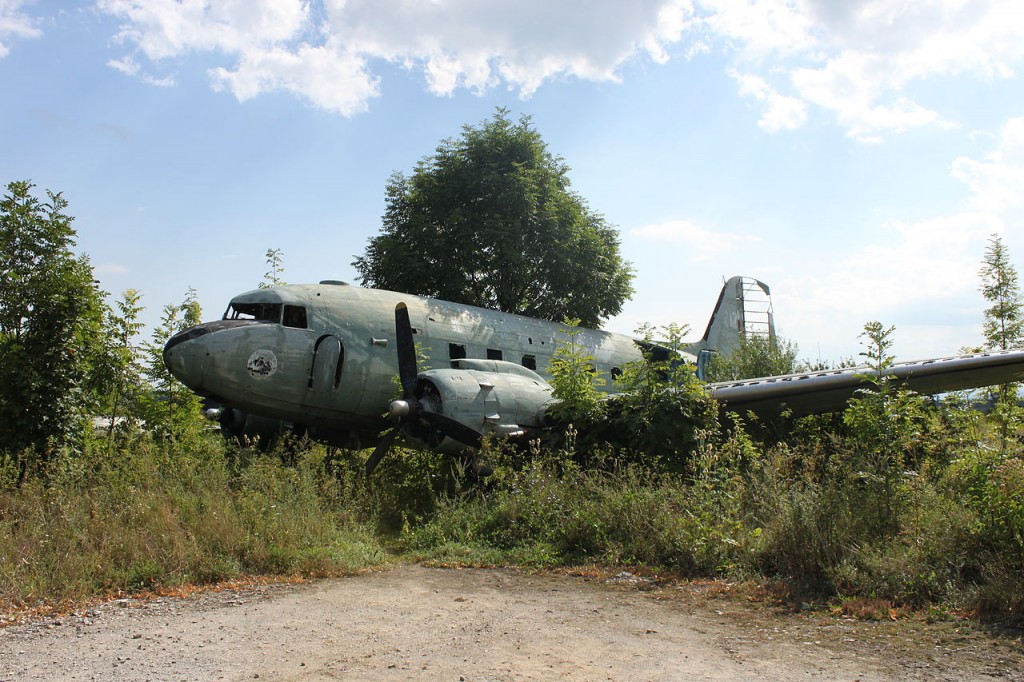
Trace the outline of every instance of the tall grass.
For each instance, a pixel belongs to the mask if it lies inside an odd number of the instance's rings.
[[[0,494],[0,605],[21,605],[190,582],[209,582],[255,573],[341,573],[384,562],[387,556],[370,526],[345,512],[338,503],[339,479],[325,474],[322,450],[310,450],[291,467],[282,466],[279,458],[259,456],[239,473],[232,473],[223,444],[211,438],[172,443],[140,437],[115,457],[107,457],[105,448],[88,447],[84,453],[59,457],[44,477],[29,480],[19,487],[7,486]]]
[[[808,428],[784,442],[767,445],[751,438],[739,425],[723,435],[707,434],[684,473],[668,472],[657,461],[619,465],[612,455],[582,468],[573,450],[542,452],[524,462],[501,451],[492,452],[496,473],[487,483],[457,495],[441,496],[434,514],[424,523],[405,530],[404,542],[416,555],[443,561],[530,563],[544,565],[605,564],[649,567],[687,577],[715,575],[785,581],[795,598],[878,600],[916,609],[934,605],[1016,622],[1024,620],[1024,467],[1020,452],[999,452],[990,441],[970,441],[949,435],[947,415],[933,409],[912,445],[899,454],[900,470],[875,455],[863,457],[862,444],[847,434]]]
[[[251,573],[329,575],[387,563],[397,550],[409,558],[477,564],[636,566],[693,577],[718,576],[776,581],[789,586],[794,598],[875,601],[916,608],[959,609],[1006,621],[1024,622],[1024,457],[1016,440],[1004,444],[979,416],[954,408],[925,407],[899,439],[899,451],[868,451],[851,424],[838,419],[805,419],[781,438],[755,439],[741,423],[698,430],[696,447],[684,457],[653,457],[598,448],[578,453],[571,437],[560,447],[527,451],[490,443],[484,454],[494,473],[484,479],[473,475],[468,463],[436,454],[395,449],[370,480],[361,471],[367,453],[332,452],[314,445],[271,454],[228,450],[215,438],[197,437],[171,443],[140,436],[110,456],[105,444],[56,458],[44,476],[0,488],[0,604],[9,606],[190,582],[209,582]]]

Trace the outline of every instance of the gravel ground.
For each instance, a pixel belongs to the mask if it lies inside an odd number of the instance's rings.
[[[734,595],[721,585],[664,585],[625,573],[608,579],[484,569],[441,569],[405,564],[391,570],[338,579],[207,591],[187,598],[120,599],[68,615],[18,623],[0,629],[0,680],[490,680],[910,680],[1024,679],[1024,642],[1020,631],[988,631],[975,625],[910,621],[863,622],[814,611],[791,613]]]

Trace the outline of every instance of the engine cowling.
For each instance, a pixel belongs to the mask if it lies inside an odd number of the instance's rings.
[[[417,390],[423,410],[440,413],[463,424],[484,435],[494,434],[500,437],[527,438],[536,433],[542,424],[541,420],[545,407],[553,402],[551,386],[534,372],[515,364],[500,361],[460,360],[458,368],[429,370],[419,374]],[[455,452],[466,447],[452,439],[440,437],[428,428],[413,429],[409,435],[422,441],[429,447],[442,451]]]

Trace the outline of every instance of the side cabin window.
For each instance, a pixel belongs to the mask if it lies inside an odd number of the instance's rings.
[[[253,320],[257,321],[279,323],[281,320],[282,308],[282,304],[278,303],[254,303],[232,302],[225,313],[223,319],[228,320]]]
[[[522,360],[522,366],[528,369],[535,371],[537,370],[537,366],[536,357],[533,355],[523,355]]]
[[[290,305],[284,305],[283,320],[283,326],[301,329],[307,329],[307,316],[305,307]]]
[[[450,360],[457,360],[467,357],[465,345],[453,343],[449,343],[449,356]]]
[[[487,360],[503,360],[503,352],[499,349],[495,349],[487,348]]]

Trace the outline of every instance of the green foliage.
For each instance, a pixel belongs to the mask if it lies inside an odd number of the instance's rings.
[[[0,599],[5,605],[77,597],[108,591],[219,580],[250,572],[336,574],[388,561],[382,543],[397,541],[412,557],[448,563],[632,566],[690,576],[785,579],[795,599],[826,595],[940,609],[971,608],[998,619],[1021,619],[1023,603],[1024,465],[991,447],[978,447],[970,415],[942,414],[935,407],[920,428],[937,430],[924,455],[908,459],[888,527],[877,522],[886,491],[863,476],[861,444],[843,432],[796,438],[769,448],[748,435],[735,417],[725,432],[701,430],[687,473],[669,473],[656,461],[625,461],[608,450],[591,453],[586,467],[572,448],[519,451],[504,443],[488,444],[486,455],[495,472],[483,481],[468,476],[462,463],[438,454],[397,450],[372,480],[361,474],[366,453],[335,452],[316,447],[291,452],[292,465],[283,466],[279,453],[247,453],[240,468],[229,467],[223,443],[210,434],[186,433],[174,440],[141,436],[110,458],[105,438],[88,445],[83,453],[57,456],[48,466],[46,479],[0,488]],[[942,407],[943,413],[965,409],[955,405]]]
[[[604,415],[604,396],[597,388],[605,383],[604,378],[597,375],[594,357],[580,341],[579,319],[566,319],[560,331],[565,340],[559,343],[549,366],[553,396],[559,401],[547,411],[550,417],[561,423],[572,423],[584,427],[598,422]]]
[[[105,307],[87,258],[73,254],[75,232],[71,226],[73,218],[65,213],[68,203],[61,195],[48,192],[45,202],[30,194],[33,186],[27,182],[11,182],[0,204],[0,452],[21,471],[22,476],[53,458],[56,453],[79,442],[97,400],[90,373],[102,359],[102,336]]]
[[[991,236],[980,273],[982,282],[980,288],[982,295],[990,305],[984,312],[983,331],[986,349],[1005,350],[1019,348],[1024,344],[1024,304],[1019,288],[1017,271],[1010,261],[1008,250],[997,235]],[[1019,406],[1019,383],[1010,383],[988,389],[989,399],[994,403],[993,412],[999,426],[1001,447],[1005,449],[1011,432],[1019,429],[1024,419],[1024,413]]]
[[[860,391],[858,396],[850,400],[843,419],[849,430],[855,470],[867,490],[877,494],[878,505],[874,509],[877,523],[881,529],[896,529],[904,478],[909,457],[913,457],[924,425],[924,406],[922,398],[909,390],[893,387],[889,376],[884,373],[892,364],[895,358],[891,355],[893,327],[886,328],[879,322],[875,321],[865,324],[865,350],[859,354],[866,359],[869,371],[861,377],[872,387]]]
[[[1003,350],[1018,348],[1024,343],[1024,309],[1019,288],[1017,271],[1010,261],[1008,250],[998,235],[992,235],[986,250],[982,268],[979,273],[982,281],[980,287],[983,297],[991,304],[984,312],[983,332],[987,348]]]
[[[545,441],[551,447],[565,447],[585,457],[611,447],[623,456],[641,456],[656,459],[673,470],[681,471],[697,444],[699,431],[717,429],[717,405],[680,354],[687,329],[673,323],[657,330],[666,340],[656,343],[652,340],[656,330],[646,326],[637,332],[643,336],[644,359],[627,365],[616,381],[615,392],[607,397],[597,389],[604,384],[604,378],[596,375],[592,356],[579,342],[578,320],[568,320],[563,332],[568,340],[559,344],[551,365],[552,383],[557,402],[549,407],[548,415],[558,427],[572,426],[568,432],[556,431]]]
[[[858,354],[865,359],[866,364],[871,371],[862,377],[878,387],[880,391],[885,390],[888,385],[888,377],[884,376],[884,372],[893,364],[895,357],[891,353],[893,343],[892,336],[895,329],[892,325],[886,329],[880,321],[871,321],[865,324],[864,331],[861,335],[865,349]]]
[[[269,288],[286,284],[281,276],[284,270],[282,251],[279,247],[275,249],[268,249],[266,253],[266,261],[267,265],[270,269],[264,274],[264,280],[257,286],[260,288]]]
[[[801,371],[797,361],[798,347],[793,341],[763,335],[745,334],[740,336],[738,347],[729,355],[714,354],[707,370],[707,380],[712,382],[729,381],[770,376],[790,374]]]
[[[832,592],[831,573],[847,559],[857,542],[860,530],[855,522],[855,486],[850,484],[851,476],[840,458],[822,458],[823,452],[794,450],[780,444],[761,461],[753,473],[753,512],[763,525],[761,541],[755,555],[755,566],[762,572],[792,581],[794,590],[822,593]]]
[[[352,472],[361,484],[366,483],[368,487],[360,503],[366,518],[372,518],[378,531],[392,536],[410,525],[420,525],[432,517],[440,500],[459,491],[466,480],[466,462],[436,452],[394,448],[388,457],[384,459],[372,478],[364,481],[361,461],[358,469]]]
[[[444,561],[454,556],[468,557],[470,561],[512,562],[533,565],[570,565],[598,562],[614,565],[639,565],[691,575],[704,575],[722,572],[751,540],[742,522],[732,516],[735,488],[713,485],[687,485],[677,474],[655,473],[642,463],[613,467],[587,468],[576,465],[577,455],[570,450],[542,450],[521,466],[509,464],[500,453],[492,453],[495,473],[485,486],[476,492],[442,499],[434,517],[425,525],[409,529],[404,540],[420,557]]]
[[[141,295],[136,289],[127,289],[116,303],[117,310],[107,309],[105,325],[103,360],[96,368],[94,378],[101,389],[100,396],[101,402],[98,413],[107,420],[108,453],[113,453],[116,438],[120,438],[122,442],[133,434],[138,428],[148,387],[144,379],[140,351],[134,341],[144,326],[139,320],[139,315],[144,308],[141,304]]]
[[[201,310],[194,289],[189,288],[184,301],[178,305],[169,304],[164,306],[159,326],[154,329],[150,340],[142,345],[145,361],[144,374],[150,386],[150,391],[143,396],[142,412],[149,429],[163,436],[174,438],[202,428],[201,401],[196,395],[173,376],[163,361],[163,349],[169,338],[177,332],[199,324],[201,320]]]
[[[594,437],[629,451],[659,458],[672,469],[681,469],[698,443],[700,433],[717,430],[717,404],[710,396],[703,382],[697,379],[692,367],[683,360],[680,354],[688,328],[673,323],[656,330],[647,326],[636,331],[645,341],[644,360],[628,364],[616,384],[617,393],[609,406],[609,417]],[[655,332],[664,337],[656,344],[652,342]]]
[[[585,327],[597,327],[602,320],[618,313],[631,294],[632,268],[620,257],[618,231],[589,209],[584,200],[571,190],[566,162],[552,155],[526,115],[514,123],[503,108],[479,127],[465,126],[460,138],[444,140],[433,155],[420,161],[411,177],[395,172],[388,181],[382,234],[370,239],[365,253],[353,262],[363,285],[407,292],[551,320],[579,317]]]
[[[1024,502],[1024,466],[978,443],[987,433],[967,403],[954,398],[934,407],[891,385],[878,374],[892,363],[891,329],[874,322],[866,326],[864,355],[872,369],[870,387],[840,419],[817,419],[796,429],[786,441],[769,447],[751,437],[734,414],[729,429],[700,428],[684,474],[668,473],[658,457],[633,462],[595,446],[583,461],[572,447],[532,450],[529,456],[500,448],[487,452],[496,471],[484,487],[437,497],[436,511],[402,535],[416,556],[442,561],[552,565],[591,563],[639,565],[690,575],[766,576],[786,579],[796,600],[812,596],[875,600],[895,605],[937,609],[968,608],[1010,620],[1021,619],[1024,589],[1019,576],[1024,565]],[[657,397],[677,366],[656,361],[630,379],[632,385]]]

